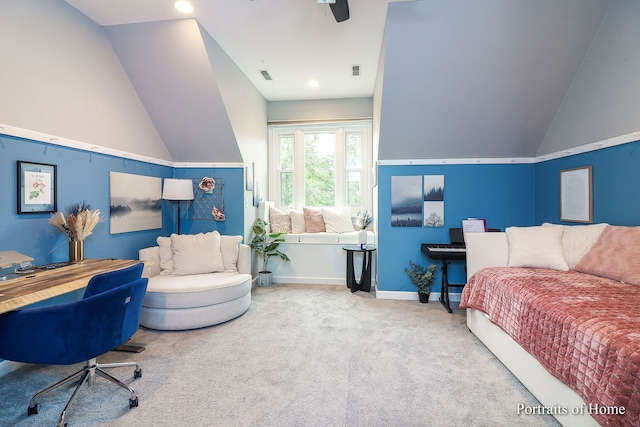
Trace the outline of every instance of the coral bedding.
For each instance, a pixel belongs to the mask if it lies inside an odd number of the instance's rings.
[[[574,271],[564,272],[546,269],[532,268],[497,267],[481,270],[472,276],[462,292],[461,308],[475,308],[489,315],[490,320],[501,328],[534,357],[552,374],[578,393],[590,408],[589,412],[596,421],[604,426],[640,426],[640,287]],[[624,408],[624,415],[614,414],[613,407]]]

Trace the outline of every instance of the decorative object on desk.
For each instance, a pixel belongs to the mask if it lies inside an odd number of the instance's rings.
[[[73,262],[77,262],[84,259],[84,240],[91,234],[98,223],[102,221],[99,209],[91,210],[90,206],[83,201],[70,206],[65,212],[57,212],[51,215],[49,222],[65,234],[69,242],[69,261]]]
[[[404,269],[413,284],[418,288],[419,300],[422,303],[428,303],[431,290],[435,277],[437,266],[434,264],[429,265],[426,269],[420,265],[409,260],[410,267]]]
[[[110,234],[115,234],[162,228],[162,178],[156,177],[111,171],[109,175],[110,183],[110,201],[109,216]]]
[[[207,176],[203,177],[199,184],[199,188],[202,190],[207,194],[213,194],[213,190],[215,189],[215,182],[214,178],[206,177]]]
[[[57,211],[57,203],[56,192],[57,190],[56,165],[19,161],[17,163],[17,213],[22,214],[31,213],[35,214],[40,213],[51,213]]]
[[[165,178],[163,191],[162,195],[162,199],[177,202],[178,214],[177,226],[178,224],[177,234],[181,234],[181,218],[180,209],[182,201],[189,201],[194,199],[193,184],[192,179],[177,179]]]
[[[367,210],[363,212],[359,211],[356,217],[356,225],[360,230],[358,236],[358,242],[360,246],[360,249],[364,249],[367,243],[367,238],[368,234],[366,228],[372,223],[372,219]]]
[[[222,210],[221,210],[215,206],[214,206],[212,211],[212,215],[216,221],[225,221],[226,217]]]
[[[278,249],[279,244],[285,241],[281,236],[284,233],[267,233],[267,222],[261,218],[256,218],[252,229],[253,233],[253,237],[249,245],[254,250],[258,256],[262,257],[262,268],[258,273],[258,286],[271,286],[271,280],[272,272],[267,269],[268,260],[272,257],[277,257],[284,261],[290,261],[289,257]]]

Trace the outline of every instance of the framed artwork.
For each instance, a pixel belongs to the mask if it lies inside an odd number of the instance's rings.
[[[110,211],[109,215],[110,229],[110,234],[116,234],[143,230],[158,229],[162,227],[162,178],[132,174],[110,171]]]
[[[245,187],[247,191],[253,191],[254,189],[254,175],[255,163],[252,163],[250,167],[245,167],[245,173],[246,187]]]
[[[421,227],[423,215],[422,188],[422,176],[391,176],[391,227]]]
[[[425,175],[423,178],[423,227],[444,227],[444,175]]]
[[[593,223],[593,206],[592,183],[592,166],[574,168],[560,171],[560,221],[588,223]]]
[[[17,161],[17,214],[31,214],[52,213],[57,211],[57,165],[21,161]]]

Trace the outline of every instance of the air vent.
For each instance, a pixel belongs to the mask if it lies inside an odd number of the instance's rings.
[[[360,76],[360,66],[358,65],[353,65],[352,68],[352,76],[356,77],[359,76]]]
[[[268,81],[272,80],[272,78],[268,72],[267,70],[260,70],[260,72],[264,79]]]

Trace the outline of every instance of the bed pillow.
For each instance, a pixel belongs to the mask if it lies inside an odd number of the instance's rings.
[[[237,271],[237,263],[239,255],[239,246],[242,240],[242,236],[224,236],[220,235],[220,245],[223,262],[224,267],[226,271]]]
[[[351,216],[350,209],[348,206],[338,208],[332,208],[326,207],[322,208],[322,216],[327,232],[335,233],[352,232],[355,230]]]
[[[569,270],[564,254],[562,244],[563,226],[552,226],[516,227],[509,227],[505,229],[509,245],[508,267],[532,267],[545,268],[563,271]]]
[[[566,261],[570,269],[574,269],[577,264],[590,249],[597,240],[607,225],[605,222],[600,224],[580,225],[565,225],[562,240],[563,249]],[[545,223],[543,226],[555,225],[553,224]]]
[[[306,232],[306,228],[304,215],[303,211],[295,210],[291,210],[289,213],[291,221],[291,232],[294,234],[300,234]]]
[[[326,232],[326,227],[323,218],[321,209],[316,209],[304,207],[303,210],[305,222],[306,232],[309,233]]]
[[[640,227],[607,226],[596,242],[582,259],[577,264],[575,270],[584,273],[636,285],[640,285],[640,251]]]
[[[269,221],[271,226],[270,233],[291,233],[291,219],[290,214],[274,207],[270,207],[269,212]]]
[[[201,233],[194,235],[182,235],[172,234],[171,241],[173,253],[173,275],[187,275],[220,272],[224,271],[224,264],[221,251],[220,238],[218,231],[214,231],[205,234]]]
[[[159,247],[160,266],[161,272],[160,274],[166,275],[170,275],[173,271],[173,253],[171,245],[171,237],[165,237],[161,236],[156,239],[156,241]]]

